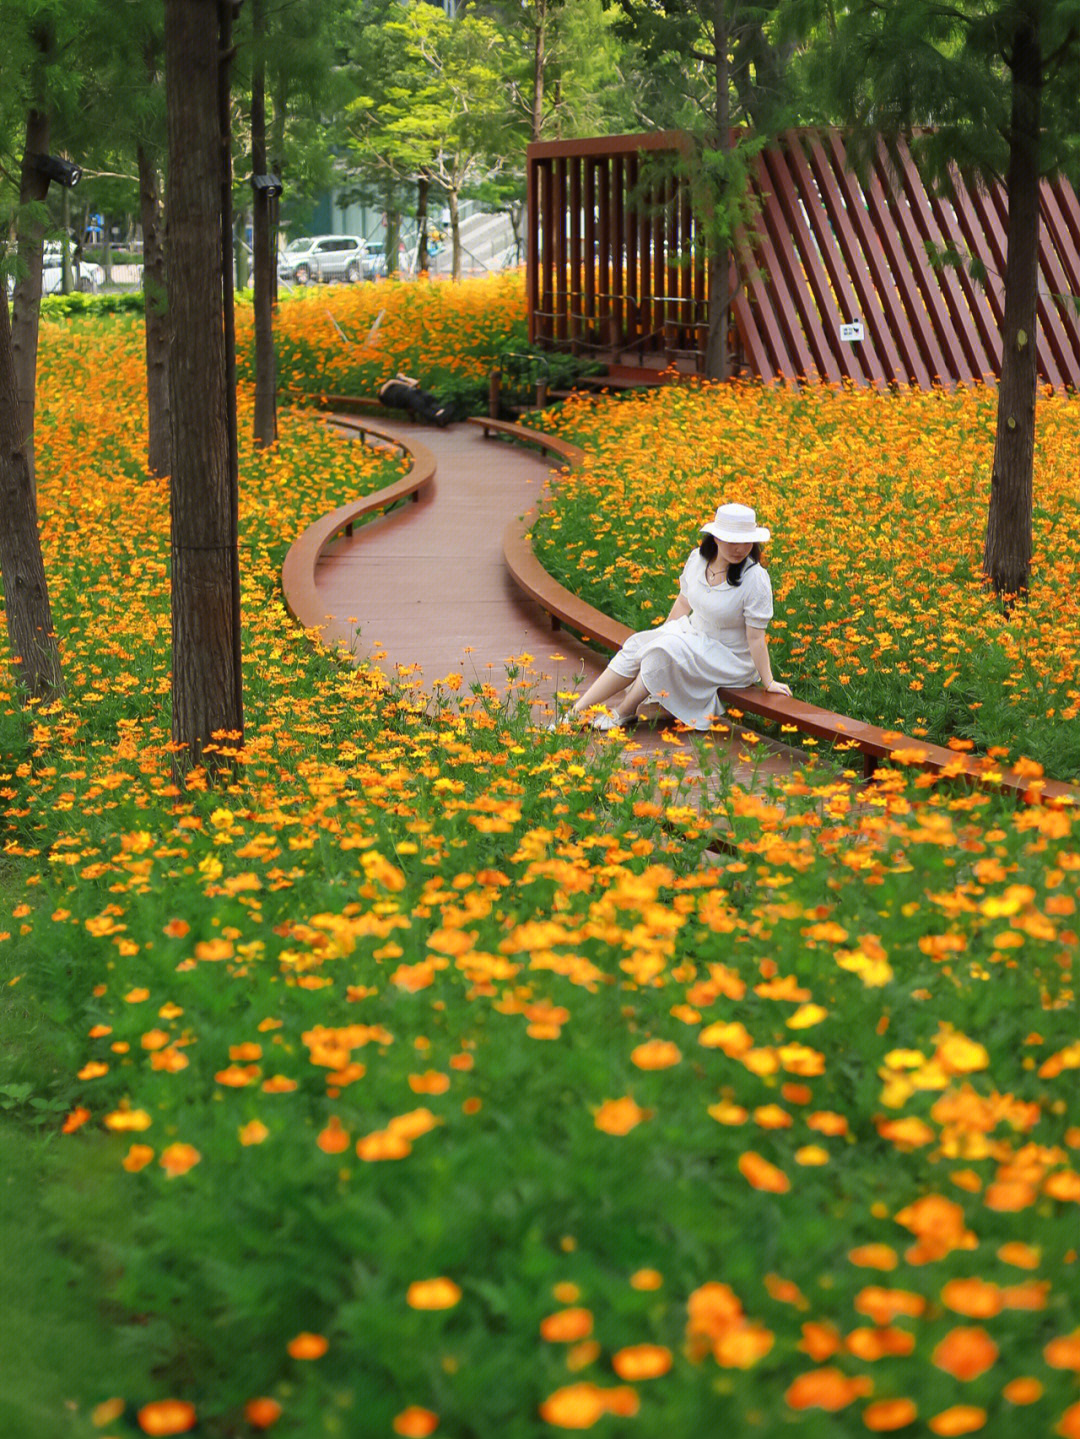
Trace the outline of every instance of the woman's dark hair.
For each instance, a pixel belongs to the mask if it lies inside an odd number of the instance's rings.
[[[761,545],[754,541],[749,555],[742,561],[736,564],[729,564],[727,574],[727,583],[733,587],[738,587],[745,566],[749,563],[756,562],[760,563],[761,557]],[[719,552],[717,542],[714,536],[706,532],[702,536],[699,551],[708,566],[716,559]]]

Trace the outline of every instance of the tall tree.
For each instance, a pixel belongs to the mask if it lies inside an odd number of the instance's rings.
[[[997,423],[983,561],[985,575],[999,595],[1012,596],[1027,590],[1032,554],[1033,465],[1037,386],[1037,269],[1040,223],[1040,180],[1062,171],[1080,180],[1080,7],[1075,0],[898,0],[883,6],[872,0],[851,0],[839,16],[835,44],[819,57],[817,71],[838,115],[856,127],[856,136],[905,135],[918,162],[931,178],[948,187],[958,169],[965,179],[1004,184],[1008,197],[1007,249]]]
[[[219,15],[227,19],[233,0],[165,0],[166,99],[168,124],[169,310],[173,326],[170,359],[173,464],[171,481],[172,635],[172,736],[189,763],[216,765],[220,754],[213,737],[222,732],[243,737],[240,635],[237,499],[231,457],[223,283],[223,186],[227,133],[223,133],[219,106],[220,66],[229,62],[219,34]]]
[[[54,632],[38,528],[36,503],[20,416],[5,278],[0,274],[0,571],[4,587],[4,604],[11,654],[17,670],[19,692],[37,699],[48,699],[60,691],[62,685],[61,664]]]
[[[685,132],[688,144],[675,164],[689,184],[708,254],[709,324],[705,371],[713,379],[729,377],[730,277],[732,247],[741,231],[753,223],[754,211],[747,180],[756,155],[787,121],[786,62],[795,44],[777,35],[779,0],[618,0],[624,15],[619,31],[639,47],[646,78],[637,98],[641,120],[650,128],[676,127]]]

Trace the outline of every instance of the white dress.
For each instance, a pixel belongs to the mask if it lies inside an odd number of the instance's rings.
[[[651,698],[687,726],[707,730],[711,716],[724,713],[716,694],[717,686],[740,688],[761,680],[748,647],[746,625],[765,630],[773,613],[772,587],[767,571],[757,562],[747,562],[737,587],[725,582],[713,587],[706,578],[706,561],[698,549],[689,556],[680,577],[680,591],[691,607],[691,614],[632,635],[609,663],[612,671],[631,679],[640,674]]]

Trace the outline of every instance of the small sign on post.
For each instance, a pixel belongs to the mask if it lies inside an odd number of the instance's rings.
[[[864,337],[863,326],[861,320],[854,320],[852,322],[840,325],[840,338],[842,342],[861,342]]]

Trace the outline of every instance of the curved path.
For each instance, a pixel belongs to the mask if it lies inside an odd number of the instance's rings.
[[[449,674],[462,674],[465,688],[479,680],[503,694],[511,683],[529,685],[537,701],[534,709],[538,722],[549,720],[556,691],[578,691],[604,668],[605,658],[564,630],[554,631],[547,613],[518,589],[508,572],[503,553],[503,534],[509,522],[535,505],[552,465],[535,451],[485,438],[480,427],[461,423],[445,430],[379,419],[378,430],[412,447],[417,441],[436,455],[436,477],[417,495],[417,502],[370,520],[350,536],[342,533],[327,546],[315,567],[315,583],[323,616],[318,623],[325,644],[349,649],[358,661],[369,659],[389,674],[422,680],[425,689]],[[741,731],[729,741],[714,735],[715,742],[727,746],[742,783],[752,774],[785,774],[807,763],[806,756],[755,737],[750,754]],[[638,729],[629,743],[648,751],[660,745],[661,735],[647,725]],[[510,667],[524,672],[509,677]]]

